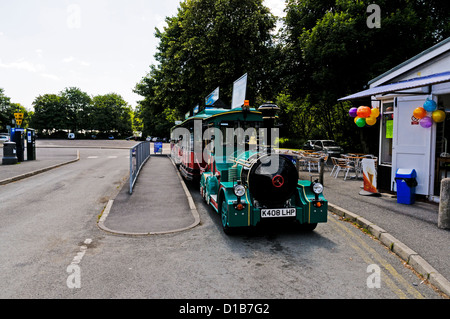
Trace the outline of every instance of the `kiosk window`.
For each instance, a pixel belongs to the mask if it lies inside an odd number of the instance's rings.
[[[381,133],[380,144],[380,164],[391,165],[392,163],[392,151],[393,129],[393,108],[394,104],[391,100],[390,102],[384,102],[382,105]]]

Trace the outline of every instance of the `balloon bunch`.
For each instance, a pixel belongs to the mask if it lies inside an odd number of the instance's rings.
[[[413,112],[414,117],[419,120],[419,124],[424,128],[428,128],[432,126],[433,122],[439,123],[444,121],[446,116],[445,112],[437,109],[437,105],[436,102],[430,99],[427,99],[422,107],[417,107]],[[427,111],[431,113],[431,115],[428,115]]]
[[[359,127],[363,127],[367,125],[372,126],[376,123],[377,119],[380,114],[379,109],[375,107],[371,108],[367,106],[361,106],[357,108],[355,107],[354,107],[349,110],[349,115],[354,118],[354,120],[355,124]]]

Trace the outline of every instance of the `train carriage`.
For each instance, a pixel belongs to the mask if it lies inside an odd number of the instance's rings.
[[[227,233],[238,227],[256,226],[261,223],[269,224],[275,220],[298,223],[304,230],[314,230],[318,223],[327,222],[328,201],[323,196],[323,186],[317,181],[299,180],[297,168],[290,157],[278,153],[272,146],[275,114],[279,107],[272,104],[264,104],[257,109],[245,107],[232,109],[206,108],[171,129],[171,156],[179,168],[183,177],[188,180],[198,180],[201,197],[221,216],[223,230]]]

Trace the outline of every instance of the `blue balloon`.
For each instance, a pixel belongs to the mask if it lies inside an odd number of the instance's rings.
[[[436,110],[437,106],[436,102],[432,100],[427,100],[424,104],[423,106],[426,111],[428,112],[432,112]]]

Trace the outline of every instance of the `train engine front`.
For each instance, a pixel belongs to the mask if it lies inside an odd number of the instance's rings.
[[[228,168],[228,176],[237,176],[226,181],[222,180],[218,192],[218,212],[221,216],[223,229],[226,233],[235,227],[250,226],[255,226],[259,224],[270,224],[276,221],[289,222],[296,222],[302,228],[306,230],[314,230],[318,223],[327,222],[327,212],[328,204],[323,195],[323,186],[317,181],[299,180],[297,168],[290,157],[276,153],[269,144],[268,147],[251,151],[246,151],[235,155],[234,165]],[[276,105],[268,104],[258,108],[262,113],[265,128],[272,128],[277,109]],[[267,140],[271,141],[270,132]]]

